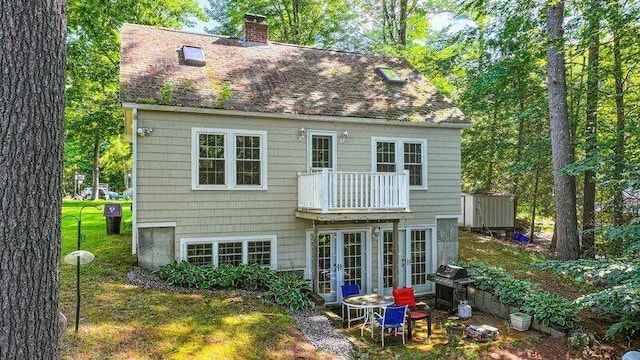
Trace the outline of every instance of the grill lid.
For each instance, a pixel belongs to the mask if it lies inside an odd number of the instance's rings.
[[[469,276],[466,269],[458,266],[444,264],[439,266],[436,275],[439,276],[455,280],[455,279],[466,278]]]

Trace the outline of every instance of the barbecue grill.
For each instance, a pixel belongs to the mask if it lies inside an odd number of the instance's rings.
[[[441,309],[450,311],[455,313],[458,301],[467,299],[467,286],[476,282],[468,274],[467,270],[458,266],[444,264],[439,266],[437,272],[427,275],[428,280],[435,282],[435,299],[436,309]]]

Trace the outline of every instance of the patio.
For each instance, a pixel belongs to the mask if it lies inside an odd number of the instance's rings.
[[[379,327],[375,327],[373,339],[368,325],[361,337],[362,321],[353,323],[351,327],[342,327],[341,308],[337,307],[326,308],[325,313],[335,327],[341,330],[354,345],[356,349],[356,356],[368,356],[372,358],[422,358],[433,359],[445,357],[482,358],[490,354],[496,355],[500,358],[514,357],[519,358],[540,359],[551,358],[560,351],[567,353],[561,341],[534,330],[520,332],[513,329],[508,321],[478,311],[474,311],[471,319],[458,321],[464,325],[481,325],[486,324],[499,329],[500,336],[498,340],[481,343],[465,337],[451,343],[444,324],[450,316],[448,312],[434,309],[433,299],[418,299],[426,302],[432,308],[432,335],[427,338],[427,321],[415,321],[412,339],[407,339],[404,347],[399,333],[397,337],[390,334],[385,334],[385,348],[381,346]]]

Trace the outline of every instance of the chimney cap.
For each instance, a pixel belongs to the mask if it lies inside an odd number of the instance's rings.
[[[266,16],[255,14],[246,13],[244,17],[246,21],[260,23],[262,23],[266,20]]]

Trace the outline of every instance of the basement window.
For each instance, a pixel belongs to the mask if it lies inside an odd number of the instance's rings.
[[[404,84],[405,82],[392,68],[378,67],[376,69],[383,78],[384,78],[386,82],[394,84]]]
[[[183,56],[184,54],[185,64],[189,65],[198,66],[204,66],[205,64],[204,54],[202,49],[198,47],[184,45],[182,48]]]

